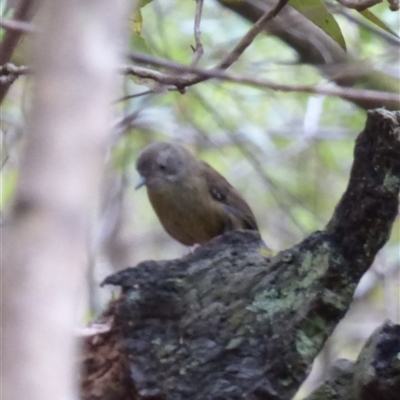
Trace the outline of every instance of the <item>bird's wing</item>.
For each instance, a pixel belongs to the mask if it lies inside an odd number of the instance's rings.
[[[235,217],[242,223],[242,229],[258,230],[258,226],[254,215],[249,206],[239,193],[226,179],[207,163],[201,160],[201,163],[202,172],[207,184],[209,193],[214,200],[223,204],[228,213]]]

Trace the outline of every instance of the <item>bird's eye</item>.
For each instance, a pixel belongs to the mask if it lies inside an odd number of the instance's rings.
[[[164,164],[159,164],[159,169],[163,171],[167,170],[166,169],[166,165]]]

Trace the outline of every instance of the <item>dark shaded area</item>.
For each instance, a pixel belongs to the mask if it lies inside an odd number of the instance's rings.
[[[374,400],[378,399],[391,400],[398,400],[400,391],[400,362],[399,358],[400,350],[400,325],[396,325],[390,322],[386,322],[385,324],[375,331],[364,347],[360,354],[356,363],[354,364],[347,360],[338,360],[336,364],[330,372],[328,379],[305,400]]]
[[[121,399],[128,400],[136,400],[134,386],[129,373],[129,361],[127,356],[120,349],[119,344],[123,339],[119,330],[114,327],[111,331],[86,338],[83,343],[83,357],[81,361],[84,372],[83,379],[81,382],[81,390],[87,398],[115,400]],[[109,310],[112,312],[112,305]]]
[[[110,334],[117,331],[120,338],[109,346],[124,356],[127,361],[125,374],[131,383],[122,391],[110,393],[106,383],[102,395],[87,390],[86,381],[92,380],[97,368],[84,370],[82,399],[129,399],[135,386],[134,399],[197,400],[282,400],[291,398],[305,379],[318,352],[350,306],[354,290],[360,278],[370,266],[376,254],[389,237],[393,221],[397,213],[400,182],[400,114],[378,109],[369,113],[366,127],[357,140],[354,163],[348,187],[326,229],[312,234],[296,246],[273,255],[265,248],[257,232],[235,231],[216,238],[182,259],[158,262],[148,261],[108,277],[104,283],[121,286],[124,292],[111,306],[107,314],[113,318]],[[109,368],[119,359],[107,360]],[[382,344],[381,354],[388,353]]]

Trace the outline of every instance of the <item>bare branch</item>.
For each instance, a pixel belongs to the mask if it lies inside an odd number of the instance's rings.
[[[288,2],[288,0],[279,0],[278,4],[273,8],[264,13],[260,18],[247,33],[229,54],[222,60],[220,62],[213,70],[224,70],[230,67],[241,55],[252,42],[259,33],[264,29],[266,24],[274,18],[282,9]],[[207,77],[197,76],[192,77],[190,82],[182,86],[178,86],[178,90],[183,91],[185,87],[201,82],[207,79]]]
[[[196,67],[191,67],[172,61],[158,59],[142,54],[130,53],[129,58],[134,62],[152,65],[165,68],[178,73],[180,75],[166,74],[157,72],[153,74],[146,69],[139,69],[135,66],[126,66],[121,69],[121,73],[134,75],[148,78],[152,75],[158,78],[160,83],[171,84],[181,89],[199,82],[209,79],[214,79],[239,83],[257,87],[286,92],[296,92],[320,94],[324,95],[337,96],[350,101],[359,101],[361,100],[378,102],[388,107],[399,107],[400,103],[400,95],[395,93],[391,93],[380,91],[339,87],[335,87],[331,85],[315,86],[280,84],[252,77],[243,76],[236,74],[214,69],[210,70],[203,69]]]
[[[288,2],[288,0],[279,0],[278,4],[273,8],[264,13],[258,21],[253,26],[235,47],[217,66],[212,69],[213,71],[224,70],[231,66],[240,56],[252,42],[257,35],[264,29],[266,24],[274,18]],[[172,83],[170,77],[164,75],[163,77],[159,76],[162,81],[157,81],[161,83],[175,85],[179,91],[183,92],[186,87],[202,82],[208,79],[209,77],[203,74],[196,74],[189,77],[184,77],[181,84]],[[199,9],[200,7],[198,3],[196,11],[196,18],[202,18]],[[192,62],[192,67],[194,69],[196,64]],[[151,73],[148,72],[146,77],[149,78]],[[195,24],[195,31],[196,29],[196,22]]]
[[[196,9],[195,16],[194,29],[195,45],[192,63],[191,62],[191,66],[196,66],[198,63],[204,52],[203,47],[201,41],[201,36],[200,25],[204,0],[196,0]]]
[[[115,103],[123,102],[131,99],[140,97],[145,96],[150,94],[154,94],[154,91],[152,90],[149,90],[145,91],[133,94],[126,95],[116,100]]]
[[[11,57],[16,46],[22,34],[22,32],[18,30],[8,30],[0,44],[0,65],[3,65],[10,61]],[[36,9],[37,1],[35,0],[20,0],[17,8],[14,13],[14,19],[19,22],[29,21],[32,17]],[[0,104],[1,104],[12,82],[8,84],[0,86]]]
[[[362,11],[375,5],[383,2],[383,0],[337,0],[340,4],[347,8],[354,9],[358,11]],[[388,0],[390,10],[393,11],[398,11],[400,6],[399,4],[399,0]]]
[[[12,84],[19,76],[28,74],[32,71],[29,67],[25,66],[14,66],[16,65],[10,63],[6,63],[5,65],[0,66],[0,86]]]
[[[226,69],[234,63],[252,42],[259,33],[264,29],[266,24],[274,18],[283,8],[287,4],[289,0],[279,0],[276,6],[270,10],[266,11],[262,16],[253,26],[247,33],[230,53],[219,63],[216,69]]]
[[[338,2],[342,5],[347,8],[354,9],[358,11],[362,11],[375,5],[383,2],[383,0],[338,0]]]
[[[347,10],[346,7],[331,3],[326,3],[332,13],[341,15],[350,21],[368,30],[383,39],[390,44],[396,46],[400,46],[400,39],[397,37],[383,30],[378,28],[373,25],[366,22],[365,19],[360,18],[355,15]]]
[[[120,72],[125,75],[133,75],[143,79],[151,79],[161,84],[167,85],[180,86],[184,82],[179,82],[185,79],[184,77],[180,77],[172,74],[167,74],[146,68],[135,66],[127,65],[121,68],[120,67]],[[181,65],[185,67],[184,63]]]
[[[1,19],[0,22],[0,27],[8,31],[24,33],[33,33],[37,32],[36,28],[30,23],[23,21],[5,19]]]

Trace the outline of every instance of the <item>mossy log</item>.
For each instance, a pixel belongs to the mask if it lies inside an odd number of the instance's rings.
[[[110,305],[105,315],[111,322],[110,330],[85,339],[83,361],[82,398],[86,400],[162,400],[283,400],[291,398],[309,373],[313,360],[349,307],[358,281],[371,265],[377,253],[389,238],[393,222],[397,214],[400,183],[400,112],[389,112],[381,109],[369,112],[365,129],[357,138],[349,185],[325,229],[313,233],[296,246],[273,255],[268,254],[258,233],[250,231],[236,231],[217,237],[182,259],[158,262],[148,261],[110,276],[103,283],[121,286],[123,294]]]

